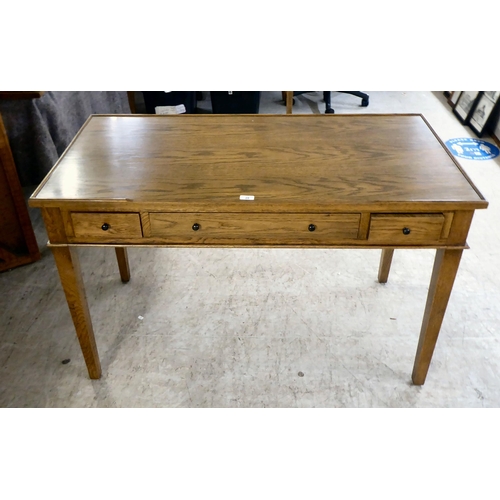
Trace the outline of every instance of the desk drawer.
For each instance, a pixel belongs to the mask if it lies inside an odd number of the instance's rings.
[[[150,213],[151,231],[151,238],[159,238],[168,243],[190,244],[197,243],[213,244],[276,245],[330,244],[340,241],[357,239],[360,219],[360,214],[264,214],[243,213],[239,214],[193,213]]]
[[[142,238],[142,232],[140,218],[139,214],[135,213],[82,213],[72,212],[70,216],[74,233],[74,239],[81,241],[109,241]]]
[[[373,214],[371,218],[368,240],[370,244],[377,243],[391,245],[435,244],[440,240],[445,218],[443,214]]]

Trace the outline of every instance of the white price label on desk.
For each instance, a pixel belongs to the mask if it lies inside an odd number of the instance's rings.
[[[169,106],[156,106],[155,109],[155,113],[158,114],[162,115],[171,114],[181,114],[186,113],[186,108],[184,104],[179,104],[181,105]]]

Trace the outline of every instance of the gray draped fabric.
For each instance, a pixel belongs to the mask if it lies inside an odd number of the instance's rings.
[[[92,114],[130,114],[127,92],[107,91],[74,91],[70,92],[48,91],[41,98],[24,100],[0,100],[0,110],[10,143],[19,177],[22,185],[27,186],[36,185],[40,183],[69,144],[88,117]]]

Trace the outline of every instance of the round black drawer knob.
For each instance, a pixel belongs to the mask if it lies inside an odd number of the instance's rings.
[[[194,231],[198,231],[200,229],[200,225],[198,223],[194,223],[196,224],[193,224],[192,228]]]
[[[104,223],[101,228],[102,228],[103,231],[107,231],[110,227],[111,226],[107,223]]]
[[[312,232],[315,231],[316,227],[314,224],[310,224],[308,227],[308,230]]]
[[[404,227],[402,231],[404,233],[402,234],[409,235],[411,231],[410,228],[406,227]]]

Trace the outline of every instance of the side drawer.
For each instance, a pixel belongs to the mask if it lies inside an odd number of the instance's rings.
[[[80,241],[85,241],[100,242],[142,238],[142,233],[140,217],[138,213],[86,213],[72,212],[70,215],[74,235],[73,239]]]
[[[373,214],[371,217],[368,239],[369,243],[392,245],[434,244],[439,242],[441,235],[445,218],[443,214]]]
[[[331,244],[340,241],[357,239],[360,220],[360,214],[301,214],[235,213],[224,214],[214,213],[150,213],[151,231],[151,237],[159,238],[168,243],[188,244],[203,243],[208,244],[261,245],[312,245]]]

